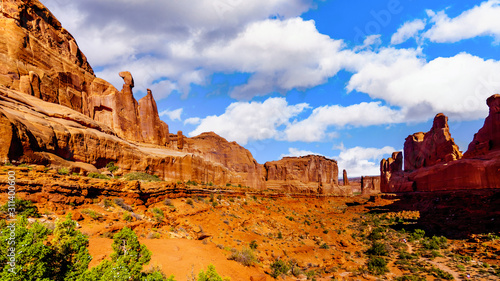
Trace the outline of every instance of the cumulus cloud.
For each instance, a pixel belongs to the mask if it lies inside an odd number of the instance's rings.
[[[372,102],[368,103],[365,102],[345,107],[337,105],[327,106],[322,106],[314,109],[312,113],[308,118],[292,124],[285,129],[286,138],[290,141],[300,141],[309,142],[320,141],[327,137],[327,131],[328,127],[333,126],[340,128],[347,126],[354,126],[361,127],[375,125],[398,123],[404,122],[404,115],[401,111],[392,109],[389,107],[381,105],[381,102]]]
[[[352,148],[347,149],[343,148],[339,155],[333,158],[338,160],[339,171],[345,169],[350,177],[355,177],[373,175],[379,175],[380,171],[379,164],[382,158],[393,153],[396,150],[392,147],[388,146],[381,148],[371,148],[361,147],[357,146]]]
[[[205,132],[213,131],[230,141],[237,141],[240,145],[244,145],[253,140],[262,140],[275,138],[279,138],[279,127],[285,125],[289,124],[289,120],[308,108],[308,104],[304,103],[289,106],[285,98],[270,98],[263,102],[236,102],[229,105],[226,109],[225,113],[219,116],[209,116],[203,119],[197,128],[188,134],[191,136],[195,136]]]
[[[212,52],[224,46],[240,47],[244,50],[251,50],[253,45],[244,46],[256,33],[266,28],[270,28],[263,36],[263,47],[277,48],[276,53],[282,51],[286,52],[288,40],[280,46],[274,46],[271,39],[284,29],[285,34],[290,35],[291,29],[296,28],[295,40],[301,36],[319,36],[318,32],[304,34],[312,24],[293,24],[288,27],[274,28],[268,18],[278,16],[275,22],[287,22],[311,8],[313,4],[313,0],[257,0],[253,1],[231,0],[197,0],[175,1],[149,0],[146,4],[141,1],[115,0],[103,1],[99,0],[71,1],[46,0],[44,2],[69,31],[73,34],[92,65],[98,69],[97,75],[120,87],[122,83],[116,73],[123,70],[130,70],[134,76],[137,87],[144,89],[160,79],[167,78],[181,91],[185,94],[189,93],[191,83],[203,85],[209,75],[217,71],[245,71],[238,66],[230,65],[231,59],[238,59],[244,52],[221,57],[214,57]],[[249,53],[243,63],[250,65],[246,69],[251,72],[256,71],[254,61],[260,60],[262,64],[273,65],[277,61],[266,61],[264,56],[252,58]],[[289,74],[279,78],[276,88],[285,88],[293,77]],[[253,50],[252,54],[256,54],[259,50]],[[284,69],[282,65],[275,71]],[[256,88],[257,82],[250,86]],[[253,79],[258,81],[260,76]],[[268,89],[261,89],[261,93]],[[161,93],[160,98],[166,95]]]
[[[473,38],[479,36],[491,36],[495,38],[496,43],[500,43],[500,0],[491,0],[483,2],[477,6],[464,12],[455,18],[451,18],[443,11],[436,12],[432,11],[427,11],[429,17],[434,25],[427,31],[425,32],[424,36],[433,42],[444,43],[444,42],[451,43],[466,39]]]
[[[395,45],[400,44],[405,42],[409,39],[417,36],[419,32],[420,31],[424,29],[426,25],[425,21],[421,19],[418,19],[404,23],[392,36],[391,39],[391,44]]]
[[[178,108],[180,109],[172,110],[165,110],[160,112],[159,115],[160,116],[168,116],[170,120],[175,121],[181,121],[181,115],[183,111],[183,108]]]
[[[487,113],[487,107],[484,102],[489,95],[500,90],[500,76],[500,62],[492,59],[487,60],[463,52],[452,57],[440,57],[428,62],[420,56],[417,50],[386,48],[376,53],[366,54],[358,54],[360,63],[354,64],[355,73],[348,82],[347,91],[355,90],[369,94],[372,98],[385,100],[388,104],[400,107],[407,113],[406,121],[420,121],[427,120],[439,112],[464,120],[484,118]]]

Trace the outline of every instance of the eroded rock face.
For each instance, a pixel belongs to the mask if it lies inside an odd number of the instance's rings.
[[[144,142],[160,145],[164,145],[168,144],[169,140],[169,132],[168,125],[164,122],[159,119],[158,111],[157,106],[150,89],[147,89],[147,95],[138,101],[138,106],[140,125],[141,131]]]
[[[194,153],[200,155],[208,161],[218,163],[228,168],[238,174],[240,179],[239,181],[234,183],[257,188],[262,188],[264,185],[263,166],[258,163],[257,162],[249,151],[235,142],[229,142],[225,139],[212,132],[207,132],[191,138],[184,138],[183,149],[188,152]]]
[[[378,194],[381,192],[380,183],[380,177],[378,176],[362,176],[361,179],[361,191],[362,195],[369,195]]]
[[[343,185],[346,186],[350,185],[349,182],[347,175],[347,172],[344,168],[343,173]]]
[[[483,126],[474,136],[473,141],[469,144],[468,149],[464,155],[464,157],[469,158],[473,158],[480,157],[486,155],[492,151],[500,149],[500,94],[495,94],[487,99],[487,104],[489,107],[489,114],[485,121]]]
[[[58,20],[37,0],[20,1],[13,0],[2,3],[4,13],[0,15],[1,26],[0,37],[0,84],[46,101],[66,106],[112,128],[118,136],[136,142],[143,142],[160,145],[165,145],[168,141],[168,127],[164,122],[160,121],[155,103],[152,95],[148,95],[140,108],[133,95],[134,82],[131,74],[127,71],[118,73],[124,80],[123,90],[119,91],[107,81],[95,77],[94,73],[85,56],[80,50],[75,40],[68,31],[63,28]]]
[[[15,90],[19,90],[47,101],[60,104],[81,112],[82,108],[82,98],[95,77],[92,69],[71,34],[61,26],[60,22],[37,0],[22,1],[18,0],[2,1],[3,12],[0,16],[0,42],[0,54],[0,84]]]
[[[180,131],[177,135],[169,134],[168,125],[160,120],[157,107],[151,91],[137,103],[133,95],[134,80],[131,73],[126,71],[118,73],[125,80],[120,92],[108,82],[96,77],[86,58],[69,32],[64,29],[56,18],[37,0],[11,0],[2,2],[3,12],[0,17],[0,130],[2,134],[0,156],[2,160],[14,159],[32,163],[69,165],[89,171],[101,168],[112,160],[124,171],[143,171],[155,174],[167,180],[209,182],[222,185],[229,183],[265,189],[268,171],[253,158],[249,151],[212,133],[205,134],[192,138],[186,138]],[[292,190],[309,190],[322,193],[333,192],[338,185],[336,161],[311,157],[283,160],[283,168],[276,164],[269,165],[272,175],[276,171],[290,171],[272,178],[272,186]]]
[[[410,136],[405,143],[405,172],[400,171],[396,172],[390,168],[389,160],[381,160],[381,192],[435,191],[485,189],[496,189],[500,188],[500,105],[500,95],[492,95],[487,101],[490,111],[484,125],[475,136],[463,158],[461,158],[458,149],[449,134],[446,118],[438,114],[435,119],[432,130],[426,134],[418,133]]]
[[[283,187],[291,191],[302,191],[314,193],[329,193],[346,195],[350,193],[350,188],[343,188],[338,186],[338,167],[336,161],[322,156],[311,155],[300,157],[285,157],[278,161],[268,162],[264,164],[264,170],[266,181],[266,188],[271,189]]]
[[[434,119],[433,125],[430,131],[426,133],[419,132],[407,137],[404,146],[404,170],[408,172],[424,167],[428,167],[440,163],[450,162],[461,158],[462,154],[450,134],[448,124],[448,119],[444,114],[440,113]]]

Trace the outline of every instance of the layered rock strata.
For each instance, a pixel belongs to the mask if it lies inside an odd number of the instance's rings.
[[[266,181],[266,188],[271,189],[283,189],[294,192],[300,190],[316,193],[331,193],[341,195],[347,195],[351,194],[350,188],[339,187],[338,182],[338,167],[336,161],[322,156],[311,155],[300,157],[285,157],[278,161],[268,162],[264,164],[264,174]]]
[[[380,183],[380,177],[378,176],[362,176],[361,179],[361,194],[364,195],[371,195],[378,194],[381,192]]]
[[[133,78],[129,72],[123,72],[119,74],[125,81],[123,88],[120,92],[107,81],[95,77],[94,73],[85,56],[81,51],[72,35],[64,29],[52,13],[37,0],[22,1],[18,0],[2,1],[3,12],[0,16],[0,43],[0,84],[10,89],[17,90],[45,101],[62,105],[84,114],[112,128],[118,136],[131,141],[149,143],[159,145],[165,145],[168,141],[168,126],[159,119],[156,105],[150,91],[139,105],[135,99],[132,90],[134,86]]]
[[[484,125],[475,136],[463,158],[460,155],[458,148],[450,137],[446,118],[441,114],[437,115],[431,131],[425,134],[421,141],[415,141],[415,134],[408,137],[404,147],[405,155],[405,172],[403,172],[399,165],[393,166],[389,163],[395,163],[394,159],[382,159],[381,164],[381,192],[437,191],[480,189],[500,189],[500,135],[497,131],[500,127],[500,95],[494,95],[487,99],[487,103],[490,109]]]

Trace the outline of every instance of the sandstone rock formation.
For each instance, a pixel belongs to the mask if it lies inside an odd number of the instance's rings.
[[[348,186],[350,185],[349,182],[347,175],[347,172],[344,168],[343,173],[343,184],[344,186]]]
[[[434,165],[441,162],[448,162],[460,159],[462,155],[450,134],[448,124],[448,119],[444,114],[440,113],[435,116],[431,130],[426,133],[419,132],[407,137],[404,146],[404,170],[408,172],[417,169]]]
[[[334,191],[338,183],[336,162],[325,158],[292,158],[281,162],[283,168],[276,164],[262,165],[257,163],[249,151],[212,133],[208,133],[192,138],[186,138],[180,131],[175,135],[169,133],[168,125],[160,120],[156,103],[150,90],[138,103],[133,95],[134,80],[131,73],[126,71],[118,73],[125,80],[120,92],[108,82],[96,77],[86,58],[69,32],[64,29],[56,18],[37,0],[12,0],[2,2],[2,13],[0,17],[0,89],[0,130],[2,134],[0,156],[1,160],[15,160],[57,166],[69,166],[75,172],[94,172],[112,161],[121,168],[122,172],[136,171],[147,172],[175,182],[191,180],[222,185],[229,183],[263,189],[267,186],[266,177],[271,175],[272,187],[292,190],[322,192]]]
[[[432,129],[426,134],[417,133],[408,137],[404,147],[405,155],[405,172],[401,171],[399,164],[395,166],[390,165],[398,162],[393,159],[381,160],[381,192],[388,192],[429,191],[475,189],[495,189],[500,188],[500,135],[497,130],[500,126],[499,109],[500,95],[492,95],[487,101],[490,111],[484,125],[475,136],[467,151],[462,159],[457,147],[450,136],[447,123],[447,118],[440,114],[436,116]]]
[[[0,31],[0,65],[0,84],[14,90],[18,90],[46,101],[66,106],[112,128],[118,136],[134,142],[143,142],[160,145],[165,145],[168,141],[168,126],[159,119],[156,104],[149,92],[140,107],[133,95],[134,80],[129,72],[118,73],[124,80],[123,90],[119,91],[107,81],[95,77],[94,73],[86,58],[69,32],[63,28],[58,20],[37,0],[22,1],[18,0],[13,0],[6,2],[2,2],[3,12],[0,16],[0,22],[3,27]]]
[[[263,188],[264,186],[263,166],[257,162],[249,151],[235,142],[229,142],[225,139],[212,132],[206,132],[194,137],[185,139],[184,148],[185,151],[199,155],[208,161],[218,163],[237,173],[240,180],[238,182],[244,186],[248,186],[258,188]]]
[[[381,192],[380,183],[380,177],[378,176],[362,176],[361,179],[361,194],[364,195],[369,195],[378,194]]]
[[[342,195],[346,195],[350,194],[350,189],[344,188],[338,186],[338,167],[336,161],[322,156],[311,155],[300,157],[285,157],[278,161],[268,162],[264,164],[266,183],[267,189],[273,189],[284,188],[290,191],[296,191],[301,190],[310,192],[331,193]]]
[[[487,99],[487,104],[489,107],[489,114],[485,121],[483,126],[474,136],[473,141],[469,144],[468,149],[464,155],[464,157],[468,158],[472,158],[479,157],[486,155],[492,151],[500,149],[500,94],[495,94]]]

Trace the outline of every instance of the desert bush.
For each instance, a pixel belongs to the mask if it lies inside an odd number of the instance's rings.
[[[369,240],[373,241],[383,239],[385,238],[385,229],[380,227],[374,229],[373,230],[368,237]]]
[[[215,266],[214,267],[211,263],[208,267],[206,272],[202,270],[201,271],[198,275],[198,280],[196,281],[228,281],[231,279],[226,277],[224,278],[222,278],[217,272]]]
[[[154,207],[151,211],[153,214],[156,221],[159,222],[163,221],[164,218],[164,214],[162,210],[158,208]]]
[[[108,180],[111,179],[107,176],[99,173],[91,172],[86,175],[91,178],[104,179]]]
[[[99,219],[103,218],[103,215],[93,210],[89,209],[85,209],[81,211],[81,213],[86,214],[92,218],[92,219],[97,220],[101,220]]]
[[[166,199],[163,201],[164,205],[169,206],[174,206],[171,200],[172,199],[167,199],[169,198]]]
[[[144,172],[132,172],[132,173],[125,174],[123,178],[128,181],[136,180],[140,181],[151,182],[157,182],[162,180],[158,177],[159,176],[149,174]]]
[[[320,249],[329,249],[329,246],[325,243],[323,243],[320,247]]]
[[[420,229],[415,229],[415,231],[414,232],[410,234],[409,239],[410,242],[413,241],[422,239],[425,235],[425,231]]]
[[[134,219],[133,218],[130,214],[131,213],[125,213],[123,216],[123,220],[128,221],[126,222],[130,222]]]
[[[59,169],[58,170],[58,174],[63,175],[68,175],[70,171],[69,170],[68,168],[64,167]]]
[[[103,202],[103,204],[105,208],[109,208],[109,207],[113,206],[113,202],[109,199],[104,199]]]
[[[108,171],[112,173],[119,169],[119,167],[115,165],[115,163],[113,162],[109,162],[106,166],[106,167],[108,170]]]
[[[447,280],[454,280],[454,277],[449,273],[437,268],[433,267],[431,270],[434,276]]]
[[[193,206],[194,204],[193,200],[189,198],[189,199],[186,200],[186,203],[189,205]]]
[[[245,266],[250,266],[254,264],[257,260],[252,250],[247,248],[244,248],[240,251],[234,249],[233,248],[231,254],[228,259],[230,260],[234,260],[244,265]]]
[[[252,240],[249,245],[249,247],[253,250],[257,249],[258,245],[256,240]]]
[[[371,247],[367,250],[367,254],[369,255],[376,256],[388,256],[389,254],[388,248],[386,244],[378,242],[373,242]]]
[[[189,180],[186,182],[186,185],[191,185],[196,186],[199,184],[195,181]]]
[[[382,275],[390,271],[389,270],[387,267],[387,261],[384,259],[380,257],[373,257],[368,260],[367,265],[369,272],[374,275]]]
[[[115,198],[113,201],[115,204],[119,206],[123,209],[130,212],[133,210],[131,206],[127,205],[122,198]]]
[[[271,271],[270,275],[274,278],[277,278],[282,275],[287,275],[290,268],[289,264],[284,261],[280,259],[277,259],[270,265]]]
[[[33,202],[29,200],[25,200],[17,197],[14,198],[14,203],[13,205],[8,202],[1,207],[0,210],[2,212],[5,214],[9,214],[9,208],[14,208],[17,215],[22,215],[22,216],[38,218],[40,217],[40,214],[37,207],[33,204]]]

